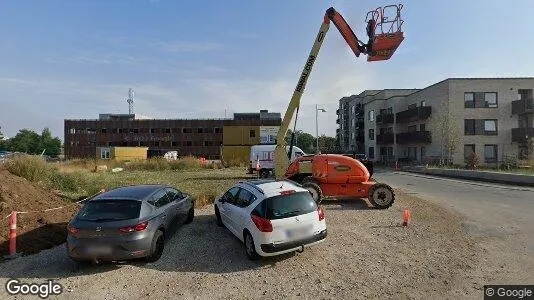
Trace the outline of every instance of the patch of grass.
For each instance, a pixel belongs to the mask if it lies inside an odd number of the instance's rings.
[[[223,168],[222,165],[216,163],[203,165],[195,158],[186,158],[174,161],[168,161],[164,159],[152,159],[144,162],[128,163],[123,172],[92,172],[92,162],[88,160],[81,160],[67,165],[67,169],[55,166],[58,164],[48,164],[39,157],[26,156],[8,162],[5,167],[12,173],[38,183],[50,190],[59,190],[63,195],[75,200],[96,194],[102,189],[107,190],[117,187],[136,184],[167,184],[175,187],[186,193],[191,194],[195,199],[197,208],[213,203],[216,197],[238,181],[247,178],[243,168]]]
[[[11,173],[20,177],[22,177],[32,182],[41,182],[46,180],[52,174],[57,171],[52,165],[44,161],[42,157],[38,156],[28,155],[21,155],[9,160],[5,163],[5,168]]]

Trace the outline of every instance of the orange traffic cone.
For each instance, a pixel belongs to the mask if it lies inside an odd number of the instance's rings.
[[[408,226],[408,225],[410,222],[411,217],[411,213],[409,209],[405,209],[404,211],[403,218],[403,225],[404,227]]]

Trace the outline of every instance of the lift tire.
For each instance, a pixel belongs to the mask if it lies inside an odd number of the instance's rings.
[[[301,181],[302,184],[304,184],[308,182],[315,182],[313,178],[314,177],[308,176],[306,177],[304,177]]]
[[[387,209],[393,205],[395,199],[395,195],[393,189],[389,185],[381,183],[375,183],[369,190],[368,198],[371,203],[375,208],[380,209]]]
[[[318,204],[322,201],[323,197],[323,195],[322,190],[318,184],[312,181],[307,181],[302,184],[302,186],[305,188],[310,191],[311,194],[314,201]]]

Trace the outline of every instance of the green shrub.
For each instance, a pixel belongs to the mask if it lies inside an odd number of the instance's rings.
[[[514,169],[518,168],[518,160],[516,156],[504,156],[503,159],[503,161],[501,165],[502,168],[507,170]]]

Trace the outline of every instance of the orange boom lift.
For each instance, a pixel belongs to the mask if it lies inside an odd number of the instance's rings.
[[[326,11],[322,24],[287,109],[277,135],[277,144],[275,150],[275,175],[277,179],[287,178],[300,183],[310,191],[316,201],[320,202],[323,197],[336,197],[345,196],[359,198],[368,198],[373,205],[378,208],[388,208],[393,204],[395,196],[391,187],[385,184],[370,181],[370,174],[366,167],[357,160],[343,155],[327,154],[322,154],[303,156],[298,158],[289,164],[295,135],[292,135],[288,154],[285,139],[291,122],[294,116],[296,125],[300,103],[306,84],[331,22],[335,25],[355,55],[366,54],[368,62],[382,61],[390,59],[404,39],[402,29],[403,21],[400,13],[402,4],[380,7],[367,13],[366,17],[368,42],[364,43],[360,41],[340,13],[332,7]]]

